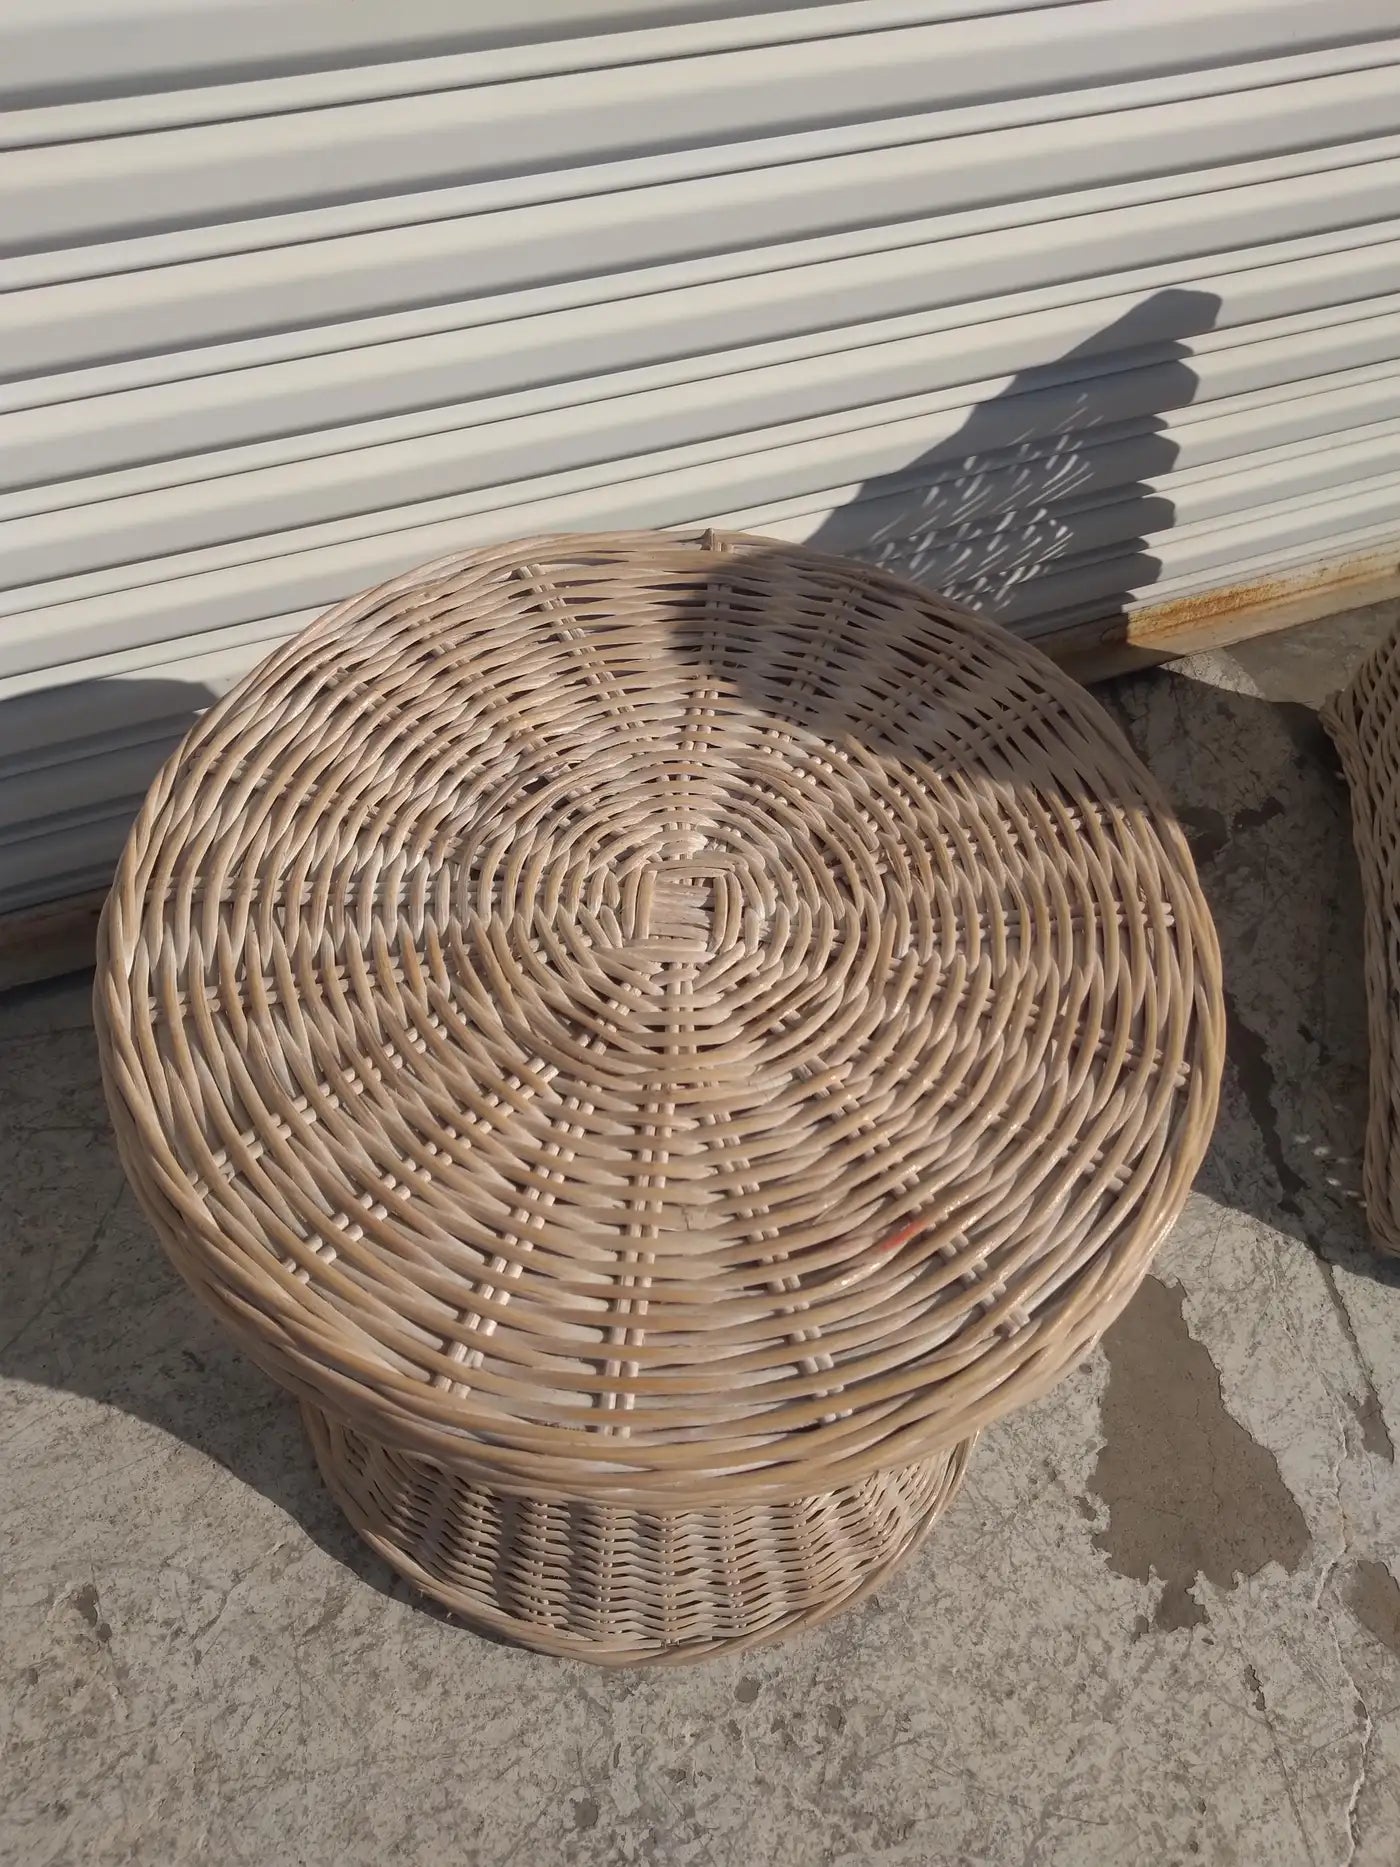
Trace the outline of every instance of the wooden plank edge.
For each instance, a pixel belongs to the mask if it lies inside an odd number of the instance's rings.
[[[105,889],[0,915],[0,992],[37,983],[93,967],[98,922],[106,895]]]
[[[1145,606],[1127,615],[1069,627],[1034,638],[1037,645],[1082,683],[1088,684],[1211,649],[1217,649],[1400,597],[1400,560],[1394,547],[1386,552],[1340,564],[1334,563],[1265,582],[1206,591],[1171,603]]]

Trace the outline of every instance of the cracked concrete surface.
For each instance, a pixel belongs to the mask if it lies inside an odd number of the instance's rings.
[[[0,1000],[0,1861],[35,1867],[127,1861],[336,1864],[656,1863],[658,1867],[936,1867],[1393,1866],[1400,1853],[1400,1272],[1366,1251],[1357,1201],[1365,1087],[1359,905],[1341,784],[1312,712],[1395,611],[1370,612],[1118,684],[1107,697],[1180,806],[1220,925],[1232,1001],[1231,1054],[1218,1136],[1196,1191],[1142,1293],[1106,1345],[1052,1396],[984,1436],[962,1496],[920,1558],[865,1606],[792,1643],[674,1673],[605,1674],[492,1646],[420,1607],[357,1545],[318,1485],[291,1406],[233,1353],[167,1270],[121,1182],[103,1115],[83,979]]]

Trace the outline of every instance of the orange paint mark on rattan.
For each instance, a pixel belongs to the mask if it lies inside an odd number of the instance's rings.
[[[897,1250],[926,1228],[927,1220],[923,1217],[917,1217],[906,1222],[889,1233],[873,1248],[879,1253],[887,1253]]]

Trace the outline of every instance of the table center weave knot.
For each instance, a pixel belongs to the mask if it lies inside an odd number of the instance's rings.
[[[662,958],[718,952],[732,945],[742,929],[743,885],[732,867],[720,860],[651,862],[635,871],[624,891],[620,919],[624,940],[630,944],[654,946]]]

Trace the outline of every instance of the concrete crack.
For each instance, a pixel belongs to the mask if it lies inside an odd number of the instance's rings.
[[[1362,1380],[1364,1391],[1361,1402],[1349,1402],[1363,1433],[1363,1448],[1378,1455],[1392,1465],[1395,1461],[1395,1445],[1385,1418],[1373,1370],[1362,1346],[1352,1317],[1337,1280],[1335,1264],[1314,1252],[1329,1298]]]
[[[1343,1862],[1343,1867],[1355,1860],[1360,1842],[1359,1803],[1366,1784],[1375,1725],[1375,1721],[1365,1698],[1356,1687],[1352,1678],[1353,1691],[1363,1716],[1361,1752],[1357,1773],[1350,1794],[1346,1810],[1349,1839],[1349,1848]],[[1350,1674],[1344,1666],[1343,1670],[1350,1679]]]
[[[1367,1783],[1371,1748],[1375,1731],[1375,1719],[1368,1703],[1343,1655],[1335,1619],[1331,1612],[1324,1612],[1323,1617],[1335,1650],[1339,1667],[1352,1692],[1354,1711],[1360,1714],[1357,1725],[1360,1735],[1360,1752],[1356,1773],[1349,1792],[1345,1810],[1348,1839],[1347,1852],[1340,1858],[1339,1867],[1348,1867],[1356,1859],[1360,1842],[1359,1803]],[[1335,1570],[1341,1560],[1340,1556],[1329,1565],[1329,1573]]]
[[[1351,1691],[1353,1712],[1359,1711],[1360,1752],[1356,1774],[1349,1792],[1345,1810],[1348,1840],[1346,1853],[1340,1858],[1339,1867],[1348,1867],[1356,1858],[1360,1842],[1359,1803],[1366,1784],[1375,1725],[1371,1709],[1343,1655],[1335,1614],[1324,1605],[1324,1597],[1337,1572],[1350,1554],[1346,1512],[1342,1494],[1343,1471],[1351,1454],[1345,1424],[1339,1417],[1337,1421],[1340,1453],[1330,1475],[1338,1514],[1338,1546],[1322,1570],[1313,1600],[1313,1608],[1324,1622],[1336,1654],[1338,1666]]]

